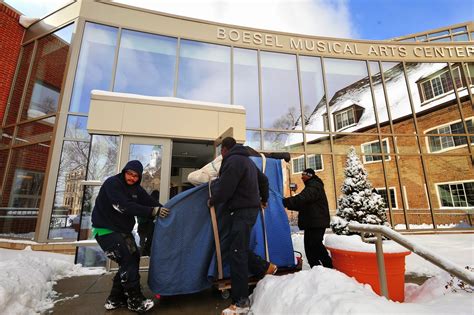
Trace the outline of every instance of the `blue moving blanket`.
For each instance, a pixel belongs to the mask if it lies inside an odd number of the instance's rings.
[[[148,282],[150,289],[154,292],[163,295],[173,295],[195,293],[208,288],[212,285],[212,281],[217,279],[217,266],[214,239],[211,220],[207,202],[209,194],[209,189],[206,183],[181,193],[170,200],[164,206],[171,209],[170,215],[164,219],[158,219],[155,224]],[[268,207],[264,210],[269,256],[269,260],[281,267],[295,267],[295,263],[288,219],[281,202],[283,185],[281,161],[267,158],[265,173],[269,179],[270,191]],[[230,214],[217,204],[216,211],[224,269],[224,277],[229,278],[228,249],[228,232],[230,228]],[[252,231],[251,240],[251,249],[265,259],[263,221],[260,214]],[[251,158],[261,168],[262,158]],[[211,187],[216,184],[215,180]]]

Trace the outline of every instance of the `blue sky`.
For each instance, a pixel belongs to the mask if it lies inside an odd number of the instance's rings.
[[[474,20],[474,1],[470,0],[198,0],[116,0],[116,1],[180,15],[195,17],[214,21],[259,28],[320,36],[374,40],[378,39],[382,40],[424,31],[463,22]],[[28,16],[41,17],[69,1],[64,0],[4,0],[9,4]]]

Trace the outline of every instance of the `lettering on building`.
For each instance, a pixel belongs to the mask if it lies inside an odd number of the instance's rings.
[[[428,59],[431,58],[465,58],[474,57],[474,45],[464,46],[441,46],[427,45],[379,44],[362,43],[332,40],[324,40],[312,39],[260,32],[234,29],[228,29],[221,27],[217,27],[217,39],[245,45],[260,46],[266,48],[281,48],[294,51],[300,53],[308,53],[326,55],[337,55],[349,57],[358,56],[365,56],[368,58],[403,58],[407,57]]]

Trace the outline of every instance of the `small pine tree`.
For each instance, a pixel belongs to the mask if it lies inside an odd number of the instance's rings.
[[[344,172],[345,176],[344,182],[341,188],[343,194],[338,200],[338,204],[336,216],[331,223],[331,227],[334,233],[342,235],[361,234],[356,232],[350,232],[347,225],[352,221],[364,224],[388,225],[387,218],[385,211],[385,203],[382,197],[373,189],[371,184],[368,180],[368,175],[355,151],[354,147],[351,147],[348,153]]]

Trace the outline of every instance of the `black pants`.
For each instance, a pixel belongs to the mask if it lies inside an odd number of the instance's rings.
[[[325,228],[312,228],[304,230],[304,247],[307,259],[309,264],[311,268],[314,266],[322,264],[324,267],[333,268],[332,261],[325,246],[322,243],[325,231]]]
[[[142,221],[139,220],[138,225],[138,234],[140,238],[140,245],[141,255],[144,256],[150,256],[155,224],[152,219],[148,220],[142,219]]]
[[[109,234],[101,236],[96,236],[96,239],[99,245],[102,249],[107,257],[119,265],[119,269],[114,279],[114,285],[120,278],[120,282],[125,292],[132,289],[140,288],[140,282],[139,267],[140,255],[132,233],[126,233],[128,234],[114,232]]]
[[[231,294],[233,304],[242,302],[248,299],[248,279],[249,271],[256,276],[260,277],[264,275],[268,267],[269,263],[249,249],[249,246],[251,230],[256,221],[258,213],[258,208],[245,208],[234,211],[231,217],[230,250],[230,269],[232,285]]]

